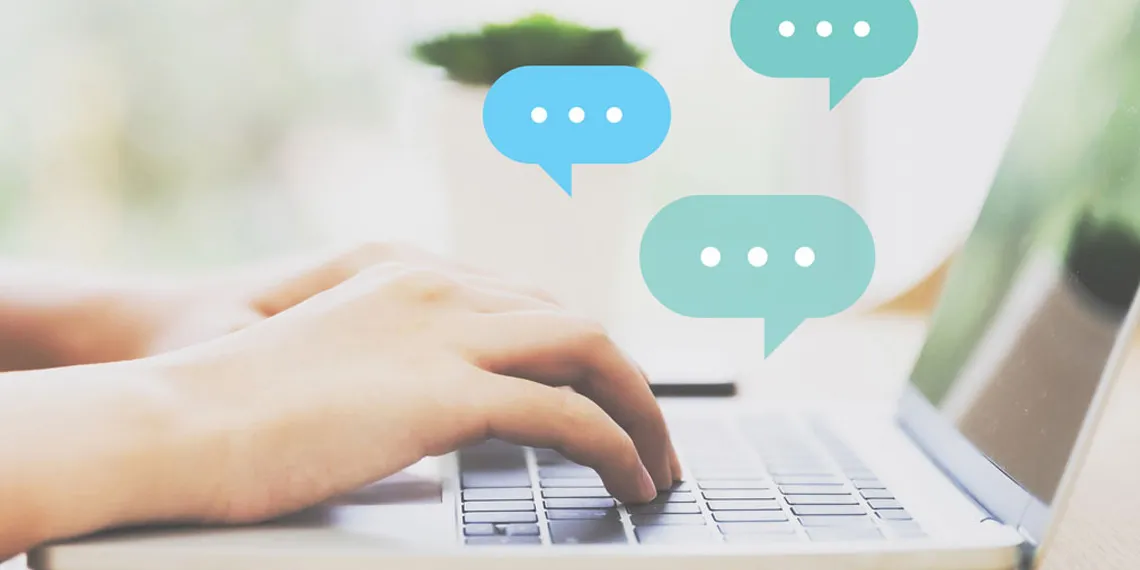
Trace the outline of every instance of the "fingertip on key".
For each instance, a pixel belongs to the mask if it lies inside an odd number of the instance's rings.
[[[658,491],[658,487],[649,472],[643,467],[641,472],[640,489],[642,502],[649,502],[656,498]]]

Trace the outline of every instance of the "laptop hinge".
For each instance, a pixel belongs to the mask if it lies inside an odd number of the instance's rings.
[[[1032,537],[1030,532],[1022,526],[1018,525],[1017,529],[1018,533],[1023,539],[1020,546],[1022,563],[1021,566],[1022,570],[1029,570],[1032,566],[1035,557],[1038,544]]]

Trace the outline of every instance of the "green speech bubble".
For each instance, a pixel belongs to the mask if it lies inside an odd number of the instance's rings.
[[[643,279],[654,297],[666,307],[681,315],[700,318],[765,318],[765,357],[771,354],[805,319],[832,316],[853,305],[866,291],[874,271],[875,249],[872,236],[862,217],[844,202],[824,196],[689,196],[665,206],[648,225],[641,242],[640,262]]]
[[[777,78],[830,78],[830,108],[834,108],[862,79],[885,76],[898,69],[909,59],[917,44],[918,32],[917,14],[910,0],[740,0],[734,11],[731,22],[731,38],[737,54],[746,65],[759,74]]]

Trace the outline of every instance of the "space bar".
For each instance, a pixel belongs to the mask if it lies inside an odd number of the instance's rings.
[[[602,520],[582,520],[550,521],[549,526],[552,544],[623,544],[628,542],[621,520],[609,519]]]

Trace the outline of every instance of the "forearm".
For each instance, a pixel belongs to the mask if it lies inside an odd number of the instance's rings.
[[[145,361],[0,374],[0,561],[42,542],[84,534],[105,528],[148,521],[196,520],[207,517],[215,504],[217,468],[226,448],[220,435],[204,430],[198,415],[164,377],[167,372],[150,361]]]
[[[113,280],[92,274],[39,266],[18,266],[0,263],[0,371],[25,370],[136,358],[147,337],[155,328],[161,307],[156,301],[164,289],[153,284],[137,284],[121,280]]]

